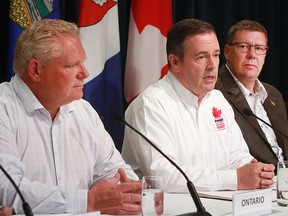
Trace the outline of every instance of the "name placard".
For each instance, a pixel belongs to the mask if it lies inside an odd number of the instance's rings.
[[[250,192],[246,192],[242,193],[234,194],[232,199],[233,201],[233,215],[236,216],[245,216],[252,215],[254,216],[259,215],[270,214],[272,211],[272,189],[260,189],[258,190],[254,190]]]

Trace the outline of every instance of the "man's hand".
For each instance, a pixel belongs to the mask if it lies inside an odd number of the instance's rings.
[[[273,177],[275,176],[274,169],[275,171],[275,166],[272,164],[262,164],[264,165],[262,169],[262,172],[260,174],[261,180],[260,184],[260,188],[268,188],[272,185],[273,185],[274,182]]]
[[[0,216],[11,216],[12,210],[10,207],[4,206],[0,206]]]
[[[138,215],[141,211],[141,188],[142,184],[141,181],[135,181],[128,178],[125,173],[123,169],[119,169],[113,178],[106,179],[101,181],[88,191],[88,206],[87,211],[94,211],[99,210],[103,214],[127,214],[125,215],[131,214]]]
[[[273,183],[274,171],[275,167],[271,164],[266,164],[259,162],[256,160],[252,160],[251,163],[245,165],[237,169],[238,189],[240,190],[251,189],[266,188],[270,187]]]

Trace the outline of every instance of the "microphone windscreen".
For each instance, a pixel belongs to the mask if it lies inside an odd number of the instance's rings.
[[[116,114],[117,115],[114,115],[115,120],[117,120],[119,122],[123,122],[124,120],[125,119],[121,116]]]
[[[252,111],[250,110],[252,109],[244,108],[243,111],[244,114],[249,116],[254,115]]]

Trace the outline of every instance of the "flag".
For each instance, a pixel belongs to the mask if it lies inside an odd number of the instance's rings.
[[[151,84],[158,80],[168,72],[168,67],[167,63],[166,50],[167,32],[173,26],[172,11],[172,0],[132,0],[131,5],[129,29],[127,54],[124,87],[124,92],[126,100],[129,103],[142,91]]]
[[[91,104],[102,118],[105,128],[113,138],[116,148],[121,151],[124,131],[124,126],[114,119],[114,115],[118,114],[122,115],[123,111],[123,93],[121,69],[120,43],[118,17],[118,6],[116,0],[99,1],[85,0],[80,0],[79,11],[79,18],[80,38],[87,56],[87,60],[85,62],[85,66],[90,74],[90,76],[85,80],[84,91],[84,98],[91,103]]]
[[[9,30],[8,53],[8,71],[4,79],[8,82],[14,74],[13,67],[14,52],[16,41],[20,34],[21,34],[22,30],[26,28],[34,22],[40,20],[44,18],[49,18],[53,19],[60,18],[59,0],[39,0],[35,1],[27,0],[10,0],[9,24]]]

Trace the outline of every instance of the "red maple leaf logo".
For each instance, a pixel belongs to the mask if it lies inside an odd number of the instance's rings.
[[[221,116],[222,112],[223,111],[216,109],[218,108],[213,107],[212,111],[214,111],[212,113],[215,118],[219,118]]]

